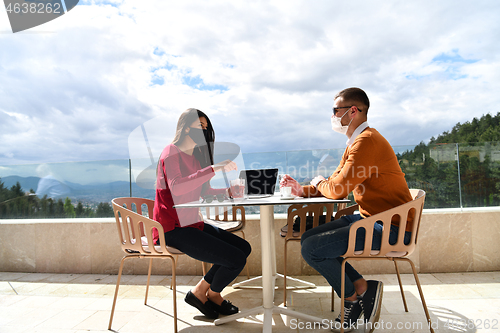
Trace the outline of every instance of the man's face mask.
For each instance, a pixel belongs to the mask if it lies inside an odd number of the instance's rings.
[[[349,113],[350,107],[344,114],[342,117],[337,117],[335,116],[331,117],[331,123],[333,132],[334,131],[345,135],[353,119],[352,118],[348,125],[342,126],[341,121],[343,117]]]

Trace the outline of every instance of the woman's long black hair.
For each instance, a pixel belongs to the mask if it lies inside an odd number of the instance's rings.
[[[190,127],[192,123],[199,119],[200,117],[204,117],[207,121],[206,137],[207,145],[200,146],[196,146],[192,153],[200,163],[200,166],[203,168],[214,164],[213,157],[215,134],[210,120],[205,113],[197,109],[189,108],[181,114],[178,121],[175,135],[172,141],[172,144],[176,145],[183,141],[186,135],[185,129]],[[160,160],[158,160],[157,167],[157,177],[160,170]],[[166,184],[164,184],[162,188],[166,188]]]
[[[204,117],[207,121],[207,128],[205,132],[206,134],[207,145],[199,146],[195,147],[193,154],[198,160],[202,168],[214,164],[213,155],[215,137],[215,133],[212,125],[210,120],[207,115],[203,112],[197,109],[189,108],[180,115],[178,122],[176,131],[172,144],[176,145],[184,140],[185,136],[186,136],[185,129],[190,127],[192,123],[199,119],[200,117]]]
[[[186,135],[185,129],[190,127],[193,122],[198,121],[200,117],[204,117],[207,121],[207,126],[205,139],[207,140],[207,145],[197,146],[193,149],[193,154],[200,163],[201,168],[203,168],[214,164],[213,159],[213,155],[215,135],[211,121],[205,113],[197,109],[189,108],[181,114],[178,121],[175,135],[172,144],[176,145],[183,141]],[[160,161],[158,161],[157,168],[157,177],[160,169]],[[209,185],[209,181],[202,186],[206,189]],[[166,184],[161,184],[162,188],[166,190]]]

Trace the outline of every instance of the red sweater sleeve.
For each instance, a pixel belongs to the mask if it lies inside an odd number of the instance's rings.
[[[204,168],[188,174],[186,177],[182,175],[187,173],[185,172],[193,170],[192,166],[184,165],[184,163],[181,159],[180,151],[174,145],[170,145],[166,150],[164,156],[165,156],[161,162],[161,166],[167,176],[167,184],[173,196],[180,196],[192,192],[194,188],[201,187],[206,182],[210,180],[215,174],[213,169],[210,165]],[[185,171],[181,169],[185,167]]]

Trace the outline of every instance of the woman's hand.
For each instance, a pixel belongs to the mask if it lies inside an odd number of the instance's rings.
[[[294,179],[290,176],[286,174],[284,174],[280,182],[280,188],[283,187],[291,187],[292,189],[292,195],[298,196],[302,197],[304,194],[302,188],[302,186]]]
[[[236,163],[230,160],[226,160],[221,162],[220,162],[212,166],[215,172],[222,171],[228,172],[233,170],[237,170],[237,166]]]

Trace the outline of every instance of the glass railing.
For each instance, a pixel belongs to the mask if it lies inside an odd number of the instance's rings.
[[[155,162],[148,159],[117,160],[0,166],[0,218],[20,218],[112,216],[110,202],[114,197],[133,196],[154,199]],[[500,141],[471,144],[451,144],[404,146],[393,147],[410,188],[420,188],[427,192],[425,208],[487,207],[500,205]],[[332,174],[337,167],[345,149],[314,150],[290,151],[240,154],[236,159],[239,169],[255,169],[278,168],[280,174],[289,174],[305,185],[316,175],[327,177]],[[225,179],[220,174],[211,180],[212,187],[225,187]],[[287,206],[278,206],[275,212],[286,212]],[[234,171],[226,176],[230,179],[238,177],[238,173]],[[250,208],[247,213],[253,213]]]

